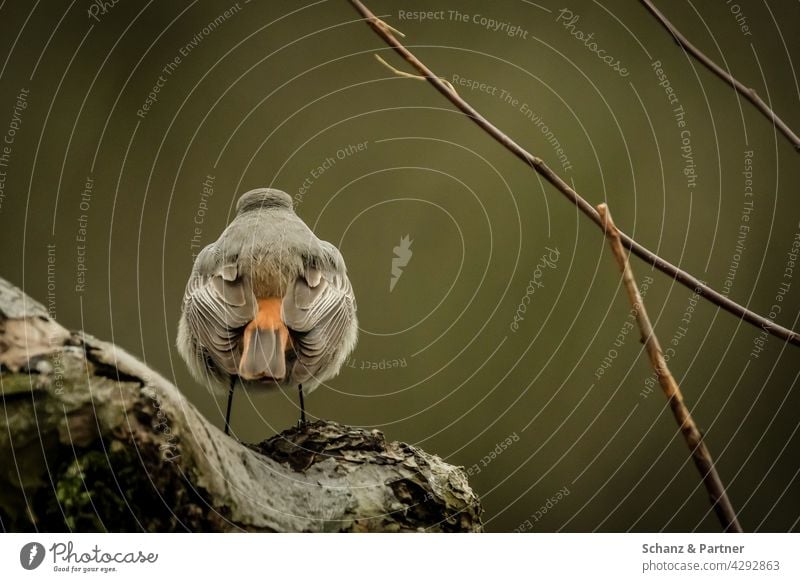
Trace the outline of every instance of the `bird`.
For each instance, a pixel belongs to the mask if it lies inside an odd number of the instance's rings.
[[[243,193],[236,205],[235,216],[216,241],[204,247],[197,255],[185,289],[178,326],[177,348],[193,377],[214,391],[228,389],[224,433],[229,434],[234,391],[238,382],[245,390],[298,389],[301,426],[306,424],[304,393],[308,394],[324,382],[336,376],[356,345],[358,334],[357,307],[354,293],[341,252],[331,243],[318,238],[294,211],[292,198],[286,192],[270,188],[259,188]]]

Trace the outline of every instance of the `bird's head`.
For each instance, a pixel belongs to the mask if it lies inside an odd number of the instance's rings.
[[[277,189],[267,188],[259,188],[247,192],[240,197],[236,206],[236,214],[240,215],[246,212],[257,210],[282,208],[289,209],[293,209],[293,202],[291,197],[286,193]]]

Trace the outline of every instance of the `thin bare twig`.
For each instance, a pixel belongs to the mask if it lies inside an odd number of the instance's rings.
[[[635,281],[633,272],[622,244],[620,235],[605,204],[600,204],[597,208],[602,220],[611,249],[623,275],[623,282],[631,305],[636,318],[649,359],[686,442],[691,452],[693,460],[702,478],[709,495],[712,506],[726,532],[739,532],[743,531],[720,478],[702,435],[684,402],[680,388],[671,373],[664,358],[661,346],[655,333]]]
[[[603,227],[601,219],[595,208],[575,191],[540,159],[522,147],[484,117],[428,68],[395,37],[390,28],[359,0],[348,0],[365,19],[375,32],[443,95],[474,122],[507,149],[527,164],[560,192],[597,225]],[[779,325],[772,320],[764,317],[738,304],[705,284],[695,277],[670,263],[643,246],[624,233],[620,232],[621,243],[633,253],[699,295],[747,322],[793,345],[800,346],[800,334]]]
[[[650,0],[640,0],[645,7],[659,22],[663,27],[669,31],[676,43],[680,46],[726,83],[730,85],[748,100],[775,125],[778,130],[790,141],[796,150],[800,151],[800,138],[788,126],[761,98],[754,89],[746,86],[721,67],[690,42],[659,10]]]
[[[428,80],[421,75],[417,75],[400,70],[390,64],[378,54],[374,54],[375,58],[384,66],[394,74],[400,77],[423,81]],[[455,93],[457,92],[452,84],[444,78],[439,79],[444,83]]]

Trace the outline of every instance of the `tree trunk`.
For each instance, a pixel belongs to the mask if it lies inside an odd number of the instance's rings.
[[[0,527],[6,531],[384,531],[481,531],[481,507],[462,470],[406,443],[387,442],[381,433],[322,421],[286,431],[259,444],[247,445],[227,436],[201,416],[174,385],[119,348],[80,332],[70,332],[51,319],[43,307],[0,277],[0,483]]]

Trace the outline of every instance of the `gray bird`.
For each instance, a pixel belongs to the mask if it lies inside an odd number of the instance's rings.
[[[234,388],[239,380],[245,389],[299,388],[301,423],[305,422],[303,392],[309,393],[321,383],[336,376],[357,342],[356,302],[341,253],[333,244],[319,239],[294,212],[291,196],[279,190],[263,188],[246,192],[237,202],[236,215],[217,241],[205,247],[197,257],[185,291],[178,330],[177,347],[193,376],[209,386],[229,390],[224,432],[228,435]]]

